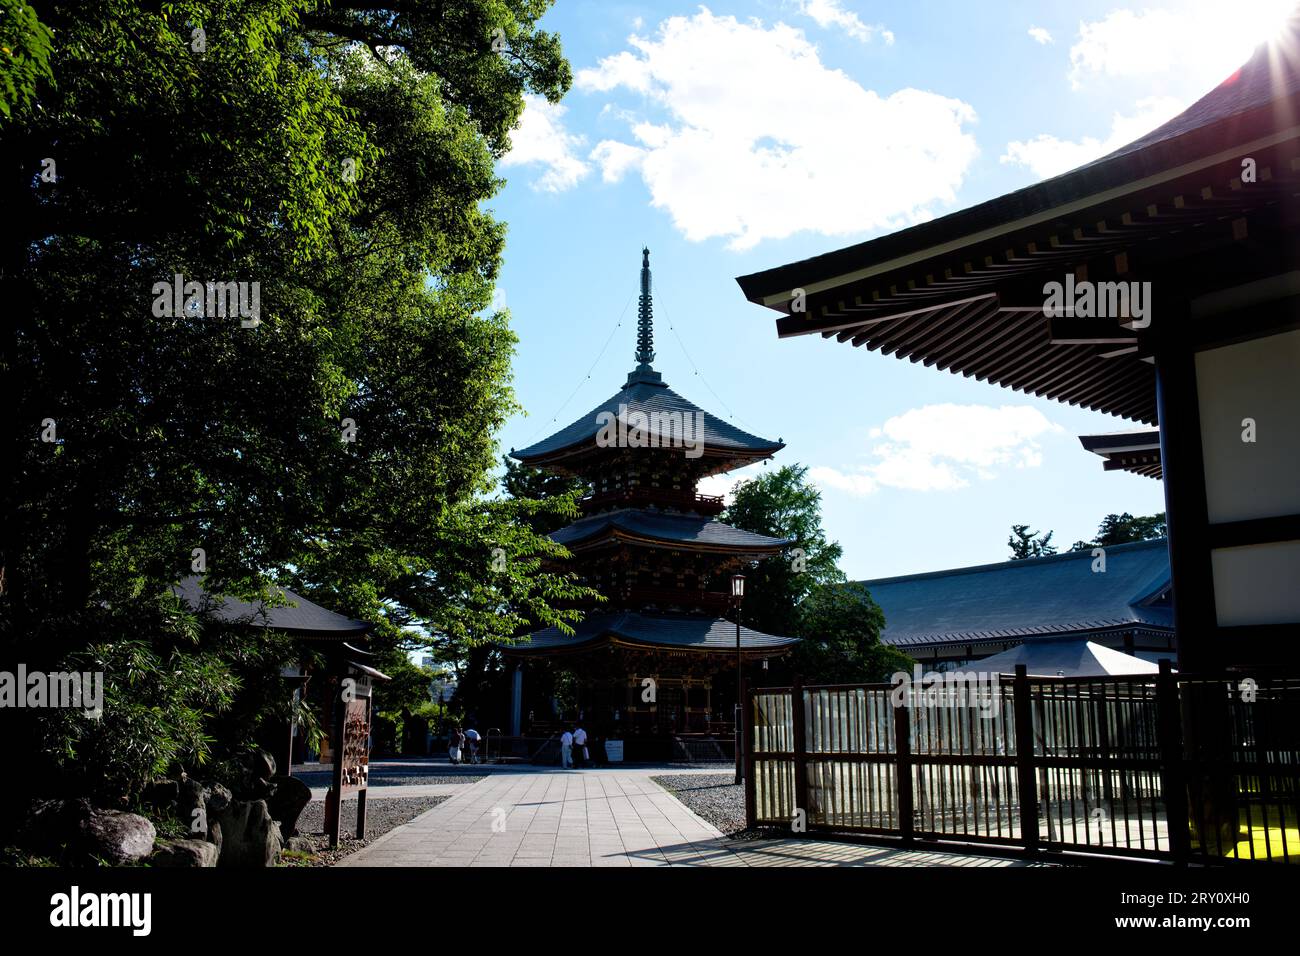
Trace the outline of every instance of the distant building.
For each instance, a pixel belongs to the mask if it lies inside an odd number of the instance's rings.
[[[1169,561],[1165,538],[1104,548],[1104,572],[1091,550],[861,582],[885,613],[886,626],[881,639],[927,666],[940,670],[964,665],[1028,642],[1067,638],[1080,638],[1151,661],[1176,657]]]

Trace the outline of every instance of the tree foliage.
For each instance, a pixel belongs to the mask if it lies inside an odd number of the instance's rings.
[[[791,541],[783,553],[747,568],[743,620],[748,626],[769,633],[802,637],[787,666],[807,680],[820,683],[884,681],[893,671],[911,666],[911,659],[879,642],[885,616],[862,584],[848,583],[837,565],[843,553],[840,544],[828,540],[821,525],[821,494],[807,479],[807,467],[791,464],[737,485],[722,521],[744,530]]]
[[[1048,556],[1056,553],[1056,547],[1050,543],[1053,535],[1052,531],[1041,533],[1029,530],[1029,525],[1015,524],[1012,528],[1007,544],[1011,552],[1010,560],[1020,560]]]
[[[541,569],[557,548],[521,520],[532,506],[493,498],[494,433],[516,408],[508,378],[514,340],[506,314],[489,309],[506,233],[484,205],[502,185],[493,171],[530,92],[558,101],[571,81],[556,38],[536,27],[548,3],[537,0],[366,3],[263,0],[134,3],[127,0],[35,4],[42,26],[21,53],[0,54],[0,80],[13,106],[0,126],[0,291],[12,317],[0,332],[0,374],[6,391],[0,450],[9,467],[0,490],[0,640],[4,661],[51,667],[97,650],[124,725],[108,714],[93,732],[59,723],[54,736],[85,753],[140,735],[137,780],[164,763],[204,760],[216,714],[234,713],[274,667],[260,636],[215,634],[191,620],[185,642],[159,622],[171,614],[169,585],[202,561],[209,591],[255,596],[275,580],[334,609],[375,621],[380,644],[404,648],[441,635],[473,645],[512,635],[524,620],[563,624],[575,616],[555,606],[578,593],[570,579]],[[175,312],[154,287],[179,275],[196,282],[242,282],[260,289],[257,322],[210,313],[202,296]],[[175,665],[181,676],[172,685],[143,679]],[[8,41],[15,8],[10,2],[0,35]],[[249,713],[270,713],[270,697],[250,703]]]
[[[1135,517],[1126,512],[1121,514],[1109,514],[1102,520],[1095,538],[1091,541],[1078,541],[1072,546],[1071,551],[1089,551],[1097,547],[1108,547],[1121,544],[1143,541],[1163,537],[1167,534],[1166,518],[1163,512],[1149,516]]]
[[[745,622],[758,630],[780,635],[796,634],[799,624],[799,604],[816,586],[845,580],[837,565],[843,553],[840,544],[828,540],[821,526],[821,494],[807,479],[807,466],[786,465],[743,482],[735,487],[732,501],[719,520],[746,531],[789,540],[789,544],[777,555],[744,569],[747,580],[744,606]]]
[[[892,646],[881,643],[880,635],[885,625],[884,614],[863,584],[856,582],[825,584],[816,586],[800,605],[801,634],[804,638],[793,653],[792,667],[806,679],[819,683],[884,683],[894,672],[911,670],[913,659]]]

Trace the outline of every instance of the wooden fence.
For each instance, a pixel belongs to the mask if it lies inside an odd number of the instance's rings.
[[[1300,679],[1260,675],[1192,677],[1174,674],[1163,661],[1160,674],[1148,677],[1040,678],[967,672],[920,685],[843,685],[756,689],[749,694],[745,734],[748,825],[802,833],[866,833],[916,840],[982,843],[1036,850],[1077,851],[1142,858],[1206,862],[1249,860],[1300,863]]]

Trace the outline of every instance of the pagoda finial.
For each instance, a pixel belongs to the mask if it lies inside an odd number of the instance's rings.
[[[638,311],[637,336],[637,349],[635,357],[639,365],[648,369],[655,358],[653,347],[653,327],[651,277],[648,247],[643,247],[643,259],[640,278],[640,293]]]

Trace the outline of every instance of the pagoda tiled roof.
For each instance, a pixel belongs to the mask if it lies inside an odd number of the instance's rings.
[[[525,463],[583,445],[593,445],[601,427],[598,417],[607,412],[626,421],[627,414],[620,415],[620,406],[625,406],[625,413],[642,412],[649,417],[654,413],[703,413],[703,444],[706,449],[733,451],[765,457],[782,449],[785,444],[753,435],[703,410],[662,383],[637,379],[635,373],[633,378],[621,389],[587,413],[552,435],[526,448],[512,451],[511,456]]]
[[[638,509],[624,509],[582,519],[549,535],[557,543],[569,546],[618,532],[673,544],[688,544],[739,550],[773,550],[791,543],[788,539],[776,538],[745,531],[699,515],[669,513]]]
[[[683,614],[649,614],[630,611],[592,614],[574,627],[574,635],[565,635],[556,626],[533,633],[528,641],[505,648],[506,652],[524,654],[585,648],[609,640],[628,644],[708,652],[734,652],[736,645],[736,624],[724,618]],[[793,646],[800,639],[767,634],[741,626],[741,651],[780,651]]]

